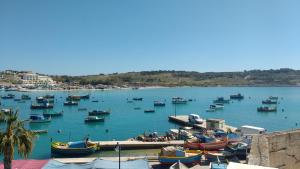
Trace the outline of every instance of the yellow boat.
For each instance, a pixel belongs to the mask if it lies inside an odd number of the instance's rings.
[[[90,155],[94,153],[101,148],[99,146],[97,143],[95,143],[88,141],[78,141],[76,142],[70,142],[66,143],[62,142],[53,142],[51,145],[51,153],[56,154],[67,156],[81,156]]]

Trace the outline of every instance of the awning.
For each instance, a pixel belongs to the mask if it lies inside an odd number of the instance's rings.
[[[63,169],[117,169],[119,168],[119,164],[118,161],[113,161],[98,159],[88,163],[82,164],[68,164],[59,162],[55,160],[49,160],[49,162],[42,168],[45,169],[58,169],[56,168]],[[127,161],[121,161],[121,168],[124,169],[149,169],[149,165],[147,160],[145,159],[137,159],[139,160]]]
[[[13,160],[12,163],[12,169],[40,169],[50,160]],[[0,169],[4,169],[4,165],[2,162],[0,165]]]

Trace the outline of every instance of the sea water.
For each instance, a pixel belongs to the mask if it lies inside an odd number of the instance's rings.
[[[92,140],[98,141],[105,140],[125,140],[136,136],[145,132],[156,132],[163,134],[171,128],[178,128],[179,126],[168,121],[168,116],[175,114],[175,108],[177,115],[187,115],[193,113],[197,113],[203,118],[216,118],[225,119],[226,123],[232,126],[239,127],[242,125],[251,125],[266,128],[269,132],[282,130],[295,129],[300,125],[300,88],[296,87],[182,87],[178,88],[163,88],[132,90],[107,90],[103,91],[97,90],[68,91],[8,92],[1,91],[0,95],[4,96],[9,93],[15,94],[16,98],[20,98],[22,94],[30,95],[32,99],[23,103],[19,103],[12,100],[1,100],[2,105],[1,108],[12,108],[19,111],[19,115],[21,119],[28,119],[31,113],[37,113],[42,114],[44,110],[31,110],[30,105],[35,102],[35,97],[50,94],[55,95],[54,107],[54,111],[65,111],[62,117],[53,117],[51,123],[27,124],[26,127],[33,130],[48,130],[48,134],[42,134],[37,137],[33,151],[29,158],[40,159],[51,158],[50,147],[51,141],[77,141],[88,137]],[[225,104],[224,110],[213,112],[206,112],[213,100],[220,96],[229,99],[230,94],[242,93],[245,97],[242,101],[231,101],[230,104]],[[265,113],[257,112],[257,107],[261,106],[261,101],[271,96],[279,96],[278,112]],[[110,110],[112,114],[105,116],[105,122],[90,124],[84,123],[84,118],[88,115],[88,111],[97,110]],[[81,100],[78,106],[64,106],[63,103],[68,95],[84,95],[90,94],[90,100]],[[194,100],[185,104],[176,106],[171,103],[171,98],[176,96]],[[153,101],[166,101],[166,107],[153,107]],[[144,101],[135,101],[128,103],[133,97],[142,97]],[[144,109],[155,109],[155,113],[144,113]],[[87,108],[87,111],[78,111],[78,108]],[[136,107],[140,107],[140,110],[135,110]],[[94,100],[98,100],[98,102],[91,102]],[[20,158],[16,153],[16,158]]]

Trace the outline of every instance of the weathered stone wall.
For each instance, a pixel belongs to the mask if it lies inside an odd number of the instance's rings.
[[[273,167],[283,169],[300,169],[300,130],[292,130],[294,131],[281,132],[277,132],[263,135],[255,136],[253,140],[251,148],[251,152],[249,156],[249,164]]]

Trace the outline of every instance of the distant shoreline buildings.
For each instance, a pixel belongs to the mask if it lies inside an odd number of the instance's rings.
[[[49,76],[37,73],[35,73],[31,71],[20,71],[10,70],[6,70],[2,72],[1,71],[0,86],[6,87],[10,87],[13,86],[17,88],[25,88],[29,89],[42,88],[48,88],[48,89],[56,86],[57,84],[57,82],[55,81]]]

